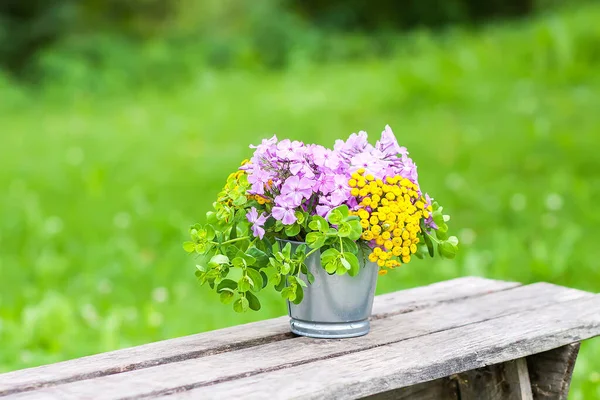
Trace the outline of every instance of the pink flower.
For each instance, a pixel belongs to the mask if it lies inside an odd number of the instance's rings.
[[[253,224],[252,227],[253,233],[255,237],[259,237],[259,239],[262,239],[265,233],[263,226],[267,219],[267,214],[263,213],[259,216],[256,208],[252,207],[246,216],[249,222]]]
[[[313,193],[312,189],[314,184],[313,180],[307,178],[296,176],[292,176],[287,178],[281,190],[281,198],[278,202],[279,205],[287,205],[292,207],[296,207],[300,205],[304,199],[308,199]]]
[[[394,134],[390,126],[386,125],[384,130],[381,135],[381,139],[376,142],[375,148],[380,151],[386,156],[391,156],[404,155],[408,154],[406,147],[400,147]]]
[[[281,207],[277,206],[272,208],[272,216],[277,220],[281,221],[285,225],[290,225],[295,223],[297,219],[295,215],[294,211],[292,207],[286,206]]]

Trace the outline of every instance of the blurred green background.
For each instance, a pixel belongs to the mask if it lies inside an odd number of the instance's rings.
[[[599,2],[435,0],[398,3],[390,0],[343,1],[139,0],[33,1],[7,0],[0,7],[0,372],[8,371],[285,314],[285,304],[273,292],[259,313],[235,314],[211,292],[199,289],[194,277],[194,263],[181,248],[190,224],[201,221],[228,174],[251,154],[248,145],[272,134],[327,145],[363,128],[376,137],[388,123],[419,165],[421,187],[436,197],[453,217],[451,227],[463,242],[457,260],[419,260],[379,280],[378,294],[467,275],[525,282],[546,281],[596,292],[600,291],[597,236],[600,214],[592,200],[600,198],[600,6]],[[600,340],[585,342],[575,370],[571,399],[600,398]]]

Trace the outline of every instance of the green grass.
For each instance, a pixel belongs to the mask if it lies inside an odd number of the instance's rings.
[[[457,260],[418,261],[379,280],[378,294],[466,275],[476,275],[524,282],[547,281],[591,291],[600,291],[596,230],[600,217],[594,201],[600,198],[600,73],[600,6],[595,5],[475,32],[450,31],[440,38],[421,31],[400,40],[397,54],[387,59],[340,64],[295,66],[281,73],[199,71],[195,79],[177,87],[157,90],[147,87],[111,95],[92,95],[69,88],[55,88],[35,96],[5,83],[0,88],[0,368],[6,371],[277,316],[285,314],[285,306],[275,293],[268,296],[260,312],[236,315],[211,292],[198,287],[193,275],[194,263],[180,248],[190,224],[201,220],[229,172],[251,153],[247,146],[271,134],[330,145],[336,139],[363,128],[376,137],[388,122],[419,165],[421,187],[438,198],[452,216],[451,227],[463,241]],[[574,375],[572,399],[600,398],[600,341],[585,342]]]

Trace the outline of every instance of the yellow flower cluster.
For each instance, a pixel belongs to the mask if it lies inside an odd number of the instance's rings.
[[[365,169],[360,169],[352,175],[348,183],[351,188],[351,195],[355,197],[359,205],[359,210],[353,211],[353,215],[357,215],[360,219],[363,230],[362,239],[370,242],[373,246],[372,252],[368,257],[371,262],[376,262],[381,268],[379,274],[387,274],[387,268],[394,268],[411,261],[411,255],[417,251],[417,245],[420,240],[418,235],[421,231],[420,222],[423,217],[427,219],[432,211],[431,206],[425,207],[426,201],[418,192],[418,186],[407,179],[400,176],[388,177],[383,181],[365,173]]]

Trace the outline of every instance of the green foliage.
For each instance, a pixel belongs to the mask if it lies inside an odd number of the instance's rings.
[[[33,93],[0,77],[0,344],[0,371],[27,367],[284,315],[287,310],[279,292],[260,291],[261,313],[230,314],[234,299],[226,306],[215,301],[221,294],[199,289],[190,275],[196,264],[207,269],[207,261],[184,254],[179,245],[185,238],[180,229],[192,218],[202,219],[228,174],[249,151],[247,147],[271,132],[330,146],[339,134],[362,128],[373,133],[388,121],[419,164],[419,179],[452,214],[452,228],[461,240],[460,251],[454,259],[428,258],[395,271],[377,282],[379,294],[467,275],[474,275],[527,283],[545,281],[595,292],[600,292],[596,230],[600,216],[594,200],[600,198],[599,76],[600,6],[590,6],[515,24],[501,25],[471,33],[459,30],[436,36],[424,30],[393,38],[396,45],[385,60],[356,56],[352,63],[311,66],[295,60],[289,72],[208,71],[197,65],[192,76],[177,66],[192,54],[175,45],[144,56],[172,62],[150,62],[157,70],[153,77],[178,76],[182,81],[166,90],[159,79],[134,87],[122,83],[148,76],[109,64],[80,81],[80,63],[70,64],[69,84],[58,84]],[[592,340],[583,343],[571,387],[573,399],[599,399],[600,342]],[[337,39],[353,49],[355,40],[373,43],[353,36]],[[55,54],[57,65],[70,62]]]
[[[455,236],[448,236],[448,225],[445,223],[450,220],[450,216],[442,214],[444,208],[440,206],[436,200],[432,204],[433,211],[432,214],[433,221],[437,225],[437,229],[431,230],[426,228],[423,222],[420,224],[423,231],[423,237],[425,246],[420,246],[419,250],[415,255],[420,258],[422,258],[426,251],[432,257],[434,257],[436,250],[440,257],[451,259],[455,257],[458,250],[458,238]]]
[[[373,3],[361,1],[318,1],[264,0],[257,2],[234,0],[81,0],[32,1],[8,0],[7,4],[0,8],[0,65],[16,75],[25,76],[38,83],[42,77],[54,81],[59,77],[70,82],[89,85],[88,90],[97,90],[97,77],[110,69],[116,86],[126,83],[134,87],[144,81],[170,86],[202,64],[220,68],[231,67],[280,69],[305,58],[318,61],[348,59],[367,55],[387,55],[395,41],[382,39],[389,32],[424,26],[437,27],[455,23],[471,23],[506,17],[525,16],[536,10],[545,10],[558,1],[498,0],[483,2],[476,0],[449,0],[441,3],[434,0],[403,3],[387,0],[377,0]],[[331,32],[358,32],[373,31],[375,36],[370,38],[341,39]],[[173,47],[179,48],[177,57],[170,57]]]
[[[246,207],[252,206],[254,200],[247,201],[245,194],[249,187],[246,175],[231,174],[213,206],[214,210],[207,214],[207,218],[212,224],[190,226],[190,241],[183,242],[183,249],[189,253],[195,253],[201,261],[197,268],[196,275],[201,285],[207,284],[217,292],[222,303],[227,304],[232,302],[235,312],[258,311],[261,307],[260,299],[253,293],[258,293],[269,284],[286,299],[298,305],[303,300],[303,288],[308,286],[301,276],[302,273],[309,284],[315,280],[304,263],[307,257],[322,249],[321,259],[323,267],[330,273],[357,275],[359,271],[358,247],[355,243],[363,232],[357,217],[349,215],[348,206],[340,206],[332,210],[328,216],[329,222],[320,216],[314,216],[309,219],[307,213],[297,212],[298,220],[292,225],[272,225],[263,241],[253,237],[250,227],[246,222]],[[292,246],[292,242],[279,240],[297,237],[301,232],[311,250],[304,244]],[[246,201],[238,201],[243,197]]]

